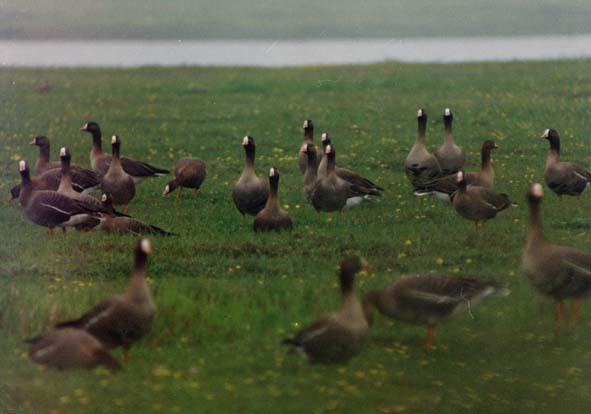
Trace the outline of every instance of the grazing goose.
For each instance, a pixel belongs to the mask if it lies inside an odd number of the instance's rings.
[[[101,365],[113,371],[121,369],[120,364],[96,338],[83,330],[70,328],[55,330],[44,335],[27,341],[31,344],[28,354],[30,358],[34,363],[51,367],[56,368],[60,370],[82,368],[91,369]]]
[[[447,175],[455,173],[463,168],[465,161],[465,155],[463,149],[454,143],[452,132],[452,126],[453,116],[449,108],[446,108],[443,116],[445,128],[445,134],[444,143],[439,148],[435,150],[433,154],[438,160],[442,175]]]
[[[95,122],[88,122],[79,129],[82,131],[89,132],[93,138],[93,146],[90,154],[91,164],[93,169],[100,178],[107,173],[112,157],[102,152],[102,134],[99,125]],[[142,179],[159,176],[170,173],[165,169],[155,167],[147,163],[129,158],[123,157],[121,160],[121,164],[126,173],[131,176],[136,184],[140,183]]]
[[[21,180],[19,202],[26,217],[34,223],[48,228],[48,231],[51,236],[55,227],[61,227],[64,232],[67,226],[75,226],[83,224],[90,220],[94,220],[98,215],[98,210],[80,201],[71,198],[55,191],[41,190],[34,190],[30,177],[29,169],[25,161],[19,161],[19,169]]]
[[[436,324],[440,322],[454,317],[463,312],[471,312],[472,308],[484,299],[496,295],[508,295],[508,290],[499,288],[495,282],[481,281],[476,279],[434,274],[426,274],[424,275],[414,275],[403,278],[392,285],[382,290],[372,290],[365,297],[363,301],[363,309],[370,325],[373,321],[373,316],[376,309],[384,315],[405,322],[427,326],[426,345],[428,349],[432,348]]]
[[[361,305],[354,291],[354,284],[355,274],[365,269],[366,265],[362,259],[353,255],[342,260],[338,274],[341,293],[341,307],[339,311],[322,317],[297,333],[294,337],[283,340],[283,344],[289,345],[305,353],[310,363],[342,363],[348,361],[360,352],[367,336],[369,327]]]
[[[36,170],[37,174],[42,174],[51,169],[61,169],[61,162],[50,162],[50,140],[45,136],[37,136],[31,140],[30,145],[35,145],[39,147],[39,157],[36,163]],[[82,183],[90,181],[94,184],[94,187],[98,186],[99,178],[92,170],[83,168],[76,165],[71,165],[72,174],[74,178],[74,182],[80,181]],[[85,189],[87,187],[83,187],[79,192]]]
[[[419,186],[426,182],[430,181],[441,174],[439,163],[436,157],[428,151],[425,145],[425,135],[427,123],[427,114],[423,109],[419,109],[417,113],[418,127],[417,139],[407,156],[405,162],[405,172],[407,177],[415,189],[421,188]]]
[[[317,175],[317,153],[316,149],[313,144],[304,144],[301,149],[300,153],[306,156],[308,164],[306,170],[304,174],[304,193],[308,201],[311,201],[312,196]]]
[[[291,230],[293,226],[292,221],[288,213],[281,208],[278,196],[279,176],[279,172],[275,167],[271,167],[269,174],[269,184],[270,192],[265,207],[256,216],[253,223],[254,231],[272,231]]]
[[[481,186],[493,190],[494,188],[494,178],[495,176],[491,161],[491,151],[499,147],[494,141],[490,140],[483,141],[481,152],[481,172],[474,172],[464,173],[464,179],[469,186]],[[431,194],[435,194],[439,198],[450,202],[450,197],[457,189],[457,181],[456,174],[450,174],[425,183],[417,187],[415,195],[420,196]]]
[[[235,185],[232,193],[232,197],[235,205],[242,215],[248,214],[255,216],[265,207],[269,193],[269,189],[266,183],[257,176],[254,169],[255,151],[255,145],[254,138],[249,136],[244,136],[242,144],[246,153],[244,169],[242,173]]]
[[[175,178],[168,183],[163,192],[163,196],[167,195],[179,187],[179,191],[177,194],[176,198],[178,201],[183,188],[191,188],[195,189],[195,194],[197,195],[201,186],[207,175],[207,169],[206,165],[202,160],[198,158],[185,157],[178,160],[175,165],[174,172]]]
[[[119,205],[124,205],[124,210],[126,211],[129,203],[133,198],[135,194],[135,183],[132,177],[126,173],[122,167],[120,160],[120,140],[118,136],[114,135],[112,138],[112,161],[106,174],[102,177],[101,184],[101,190],[105,193],[110,193],[114,204]]]
[[[577,323],[579,316],[579,299],[591,295],[591,254],[574,248],[550,243],[546,241],[543,232],[542,217],[540,207],[543,196],[543,187],[538,183],[534,183],[527,194],[530,218],[527,239],[522,258],[522,269],[532,286],[541,293],[554,299],[556,306],[556,323],[562,323],[564,319],[564,307],[563,300],[568,299],[573,299],[571,321]]]
[[[499,193],[487,188],[479,186],[468,186],[461,170],[456,174],[458,190],[452,196],[452,203],[455,209],[460,215],[468,220],[474,221],[476,228],[481,223],[493,218],[500,212],[514,205],[509,198],[507,194]]]
[[[304,138],[303,145],[309,144],[313,144],[313,134],[314,128],[313,124],[311,120],[305,120],[303,125],[304,133]],[[300,152],[299,159],[299,168],[303,175],[306,170],[308,162],[307,161],[307,157]]]
[[[78,319],[58,323],[55,328],[71,328],[82,329],[95,337],[108,349],[122,346],[125,354],[125,359],[129,360],[129,350],[132,344],[140,339],[150,330],[155,311],[155,307],[149,287],[147,283],[145,269],[148,256],[151,252],[151,242],[147,239],[139,239],[135,248],[135,262],[128,289],[123,295],[115,295],[105,300]]]
[[[546,164],[544,174],[544,178],[547,186],[561,198],[563,195],[580,196],[587,188],[591,180],[591,173],[581,166],[574,163],[560,161],[560,137],[556,130],[547,128],[541,137],[550,141],[550,149],[547,156]]]

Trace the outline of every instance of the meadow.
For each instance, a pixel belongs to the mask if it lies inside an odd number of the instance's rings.
[[[588,165],[591,95],[591,61],[444,65],[381,64],[368,66],[312,67],[292,69],[146,68],[127,70],[0,68],[0,193],[4,194],[0,202],[0,413],[274,412],[359,413],[587,412],[591,406],[591,304],[583,302],[579,326],[554,326],[552,302],[532,291],[520,270],[520,256],[526,233],[527,213],[524,196],[530,182],[542,179],[548,143],[538,137],[549,127],[561,132],[563,158]],[[17,160],[35,161],[38,149],[27,145],[32,135],[49,135],[55,160],[59,146],[69,145],[75,162],[88,166],[91,138],[77,129],[90,119],[99,122],[105,135],[120,134],[123,153],[167,168],[180,156],[200,156],[209,166],[209,175],[198,197],[186,191],[178,203],[161,196],[167,178],[145,180],[129,208],[132,215],[178,234],[174,237],[154,237],[148,272],[158,308],[152,332],[132,348],[130,363],[116,376],[102,370],[64,372],[42,369],[28,361],[23,339],[47,330],[51,322],[76,316],[104,297],[125,289],[131,269],[134,237],[70,232],[49,237],[46,230],[27,222],[16,205],[7,204],[8,190],[18,179]],[[377,317],[363,352],[346,365],[311,367],[279,345],[281,339],[339,304],[335,268],[345,253],[361,253],[373,268],[356,281],[359,294],[394,282],[402,273],[435,271],[497,280],[512,291],[510,296],[487,301],[462,318],[441,325],[432,352],[423,348],[424,329]],[[466,149],[470,171],[478,168],[481,141],[492,138],[501,147],[493,153],[497,190],[510,194],[520,206],[503,213],[479,233],[448,206],[431,199],[415,199],[403,173],[403,161],[416,136],[416,108],[424,107],[429,117],[427,141],[430,148],[443,142],[442,110],[449,106],[454,113],[454,137]],[[330,133],[337,152],[337,163],[351,168],[387,188],[383,197],[343,215],[318,214],[304,200],[297,158],[306,117],[314,120],[316,142],[324,129]],[[291,233],[253,234],[251,218],[242,221],[229,196],[243,165],[242,137],[248,133],[257,139],[257,171],[264,175],[273,164],[281,171],[280,198],[296,226]],[[543,209],[548,239],[591,251],[589,196],[561,201],[547,191]]]

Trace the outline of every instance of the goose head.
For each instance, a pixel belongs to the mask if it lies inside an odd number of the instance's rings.
[[[32,138],[30,142],[28,143],[31,145],[35,145],[41,147],[45,147],[49,146],[49,138],[46,136],[37,136],[33,138]]]

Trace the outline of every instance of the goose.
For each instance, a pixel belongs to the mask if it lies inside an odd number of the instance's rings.
[[[60,183],[57,192],[59,193],[88,204],[97,210],[103,210],[100,201],[89,195],[75,191],[72,186],[71,173],[71,167],[70,163],[71,159],[71,154],[68,148],[62,147],[60,151],[61,172]]]
[[[493,140],[485,140],[482,145],[481,150],[481,168],[480,172],[472,172],[464,173],[464,179],[469,186],[479,186],[494,190],[494,181],[495,175],[491,160],[491,151],[499,147]],[[456,174],[452,174],[437,178],[429,182],[424,183],[416,188],[415,195],[420,196],[434,194],[439,198],[443,200],[450,201],[450,197],[457,189],[457,183]]]
[[[547,186],[561,198],[563,194],[579,197],[587,188],[591,181],[591,173],[581,166],[574,163],[560,161],[560,138],[558,132],[553,129],[546,129],[540,138],[547,139],[550,143],[550,149],[548,153],[544,173],[544,178]]]
[[[456,211],[465,219],[473,221],[476,227],[490,219],[494,218],[498,213],[508,208],[516,205],[509,198],[507,194],[499,193],[484,187],[478,186],[468,186],[464,178],[463,172],[459,171],[456,176],[458,189],[452,196],[452,203]]]
[[[269,184],[270,192],[265,206],[255,217],[253,225],[254,231],[272,231],[291,230],[293,226],[292,221],[288,213],[281,208],[278,197],[279,176],[279,172],[276,167],[271,167],[269,174]]]
[[[98,217],[99,211],[84,203],[54,191],[42,190],[34,190],[31,180],[28,166],[25,160],[19,161],[19,170],[21,177],[21,181],[19,197],[19,202],[26,217],[34,223],[48,228],[48,232],[51,236],[55,227],[61,227],[64,233],[67,226],[75,226],[83,224]]]
[[[174,174],[175,178],[166,185],[162,194],[166,196],[172,192],[178,187],[179,189],[176,198],[178,201],[183,188],[194,188],[196,196],[207,175],[207,166],[200,158],[184,157],[175,162]]]
[[[308,164],[306,170],[304,174],[304,193],[307,200],[311,202],[311,200],[317,175],[317,153],[316,149],[313,144],[305,144],[300,148],[300,153],[306,156]]]
[[[313,144],[313,134],[314,128],[313,124],[310,119],[305,120],[303,125],[304,133],[304,138],[303,145],[308,144]],[[300,152],[299,159],[299,168],[302,174],[304,174],[306,170],[308,162],[307,161],[307,157]]]
[[[522,257],[522,270],[534,289],[543,294],[552,298],[556,305],[555,317],[558,324],[564,322],[564,300],[572,299],[572,309],[571,322],[576,323],[579,317],[579,299],[591,295],[591,254],[572,247],[552,244],[545,239],[543,231],[542,216],[540,208],[543,196],[543,189],[540,183],[533,183],[527,194],[527,200],[529,208],[529,225],[526,243]]]
[[[101,190],[105,193],[110,193],[114,204],[120,205],[124,205],[124,211],[126,211],[129,203],[133,198],[135,194],[135,183],[132,177],[125,172],[121,165],[120,158],[120,138],[115,135],[112,138],[112,161],[106,174],[102,177],[101,184]]]
[[[354,286],[355,274],[367,268],[366,263],[360,258],[356,256],[350,256],[342,260],[338,274],[341,293],[341,307],[337,312],[325,315],[297,333],[294,337],[283,340],[282,344],[288,345],[297,350],[306,353],[309,363],[343,363],[348,361],[360,352],[368,334],[369,326],[361,305],[355,293]]]
[[[435,150],[433,154],[438,160],[442,175],[447,175],[455,173],[463,168],[465,161],[465,157],[464,150],[453,142],[452,127],[453,115],[450,109],[446,108],[443,116],[445,128],[445,134],[444,143],[439,148]]]
[[[256,148],[254,138],[250,136],[244,136],[242,144],[246,153],[244,169],[242,173],[235,185],[232,193],[232,197],[236,207],[243,216],[247,214],[255,216],[265,207],[269,193],[269,189],[266,183],[257,176],[254,169],[255,151]]]
[[[79,129],[91,134],[93,138],[93,144],[90,156],[92,168],[100,178],[107,173],[112,157],[102,152],[102,134],[99,125],[95,122],[87,122]],[[147,163],[129,158],[123,157],[121,160],[121,164],[126,173],[131,176],[138,185],[144,178],[157,177],[170,173],[166,169],[155,167]]]
[[[407,177],[415,189],[424,183],[432,180],[441,175],[441,170],[436,157],[428,151],[425,145],[425,135],[427,123],[427,114],[422,108],[417,111],[418,129],[417,138],[415,143],[412,147],[405,160],[405,172]]]
[[[70,328],[81,329],[94,336],[108,349],[122,346],[124,350],[125,361],[129,361],[129,351],[132,344],[140,339],[150,330],[155,312],[155,307],[150,289],[146,280],[146,261],[152,250],[150,241],[146,239],[138,239],[135,249],[135,262],[128,289],[124,294],[112,296],[105,300],[77,319],[66,321],[56,324],[56,329]]]
[[[471,313],[471,309],[483,300],[490,297],[507,295],[510,291],[500,288],[496,282],[484,281],[472,278],[433,274],[416,274],[404,277],[385,289],[373,290],[366,294],[363,301],[363,309],[369,324],[373,323],[374,313],[376,309],[385,316],[405,322],[427,326],[425,345],[428,350],[432,348],[436,325],[442,321],[452,318],[462,313],[467,312]]]
[[[28,352],[29,357],[34,363],[51,367],[61,370],[80,368],[92,369],[98,366],[103,366],[113,371],[121,369],[120,364],[96,338],[83,330],[70,328],[55,330],[44,335],[27,341],[31,346]]]

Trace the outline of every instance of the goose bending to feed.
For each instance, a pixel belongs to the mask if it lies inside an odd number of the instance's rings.
[[[106,174],[102,177],[101,184],[101,190],[105,193],[110,193],[114,204],[119,205],[124,205],[125,212],[129,203],[136,194],[135,183],[133,179],[122,167],[120,160],[120,138],[115,135],[112,138],[112,161]]]
[[[235,185],[232,193],[232,197],[236,207],[243,216],[246,214],[255,216],[265,207],[269,193],[269,189],[266,183],[257,176],[254,169],[255,151],[255,142],[253,137],[245,136],[242,143],[245,151],[245,164],[241,175]]]
[[[560,324],[564,319],[564,300],[573,298],[571,321],[577,323],[579,316],[579,299],[591,295],[591,254],[574,248],[550,243],[545,239],[543,232],[542,216],[540,208],[543,196],[543,187],[538,183],[534,183],[530,188],[527,194],[530,218],[527,239],[522,258],[522,269],[532,286],[541,293],[554,299],[556,306],[556,321]]]
[[[305,353],[310,363],[343,363],[348,361],[360,352],[367,336],[369,327],[361,305],[355,293],[354,286],[355,275],[362,270],[366,269],[367,265],[362,259],[356,256],[351,256],[342,260],[338,274],[341,293],[341,308],[336,312],[322,317],[300,331],[292,338],[285,339],[281,342]]]
[[[442,175],[447,175],[455,173],[463,168],[465,161],[465,157],[464,150],[453,142],[452,128],[453,116],[450,109],[446,107],[443,117],[445,130],[444,143],[439,148],[435,150],[433,154],[438,160],[441,170]]]
[[[279,172],[275,167],[271,167],[269,174],[269,184],[270,192],[265,207],[255,217],[253,225],[255,231],[272,231],[291,230],[293,226],[292,221],[288,213],[281,208],[278,196],[279,176]]]
[[[172,192],[177,188],[179,188],[176,198],[178,201],[183,188],[194,188],[196,196],[198,194],[199,190],[207,175],[207,168],[205,163],[200,158],[188,157],[183,157],[176,162],[174,170],[174,174],[175,178],[166,185],[163,192],[163,196],[166,196]]]
[[[425,182],[428,182],[441,175],[441,170],[436,157],[428,151],[425,145],[425,137],[427,122],[427,114],[423,109],[419,109],[417,113],[418,127],[417,139],[407,156],[405,162],[405,173],[411,184],[416,189]]]
[[[409,323],[427,326],[426,345],[428,349],[432,348],[436,325],[442,321],[452,318],[464,312],[471,312],[471,309],[483,300],[489,297],[508,294],[509,290],[500,288],[497,283],[489,281],[482,281],[477,279],[434,274],[419,274],[403,278],[387,288],[380,290],[372,290],[364,297],[363,304],[364,312],[371,326],[373,322],[374,313],[376,309],[385,316]]]
[[[90,154],[91,164],[93,169],[100,178],[107,173],[112,157],[102,152],[102,134],[99,125],[95,122],[86,122],[79,130],[88,132],[92,135],[93,141],[92,149]],[[123,157],[121,160],[121,164],[126,173],[130,175],[134,180],[137,185],[144,178],[161,176],[170,173],[165,169],[153,166],[147,163],[134,159]]]
[[[560,138],[558,132],[553,129],[546,129],[541,137],[550,141],[550,148],[547,157],[544,173],[544,177],[546,185],[561,198],[563,195],[580,196],[587,188],[591,181],[591,173],[581,166],[574,163],[560,161]]]
[[[140,339],[150,330],[155,312],[155,307],[150,290],[146,280],[146,263],[151,250],[151,242],[147,239],[139,239],[135,248],[135,262],[128,289],[123,295],[115,295],[105,300],[77,319],[58,323],[55,328],[71,328],[82,329],[95,337],[108,349],[122,346],[124,350],[125,360],[129,360],[129,350],[132,344]]]
[[[304,138],[303,145],[309,144],[313,144],[313,136],[314,128],[313,124],[310,119],[305,120],[303,125],[304,133]],[[306,170],[308,164],[307,157],[300,152],[299,159],[299,168],[302,174],[304,174]]]
[[[480,172],[472,172],[464,173],[464,179],[467,185],[484,187],[493,190],[494,188],[494,181],[495,175],[491,160],[491,151],[499,147],[493,140],[487,140],[483,142],[481,150],[481,168]],[[435,194],[438,198],[449,201],[451,196],[457,189],[457,179],[456,174],[451,174],[446,176],[435,179],[429,182],[424,183],[417,188],[415,195],[420,196],[431,194]]]
[[[500,212],[513,206],[517,206],[509,198],[507,194],[499,193],[487,188],[479,186],[468,186],[461,170],[456,175],[458,189],[452,196],[452,203],[456,211],[465,219],[473,221],[476,226],[493,218]]]
[[[114,371],[121,369],[120,364],[96,338],[83,330],[70,328],[55,330],[44,335],[27,341],[31,346],[28,352],[29,357],[34,363],[52,367],[60,370],[82,368],[91,369],[99,366],[103,366]]]

